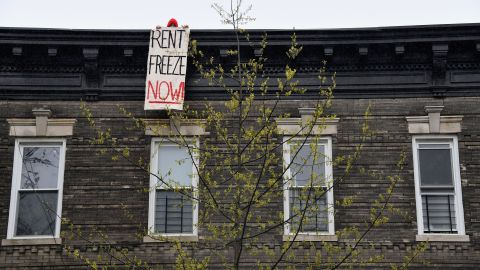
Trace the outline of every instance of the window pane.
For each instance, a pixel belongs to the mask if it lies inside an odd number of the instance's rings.
[[[155,233],[193,233],[193,203],[191,198],[178,192],[163,190],[157,190],[156,193],[155,222]],[[183,192],[187,192],[191,195],[191,191],[184,190]]]
[[[164,181],[172,185],[191,186],[192,181],[191,181],[193,165],[192,159],[188,151],[188,147],[182,147],[175,145],[160,145],[158,156],[159,154],[158,160],[159,176],[164,178]]]
[[[322,190],[310,191],[310,199],[308,202],[308,206],[306,206],[309,190],[302,188],[293,188],[289,190],[290,202],[290,217],[294,217],[290,220],[292,227],[290,232],[294,233],[300,224],[300,222],[304,209],[307,208],[305,213],[300,232],[328,232],[328,220],[327,197],[327,193]]]
[[[55,188],[57,188],[58,175],[59,167],[60,147],[23,147],[22,171],[21,184],[21,189]]]
[[[456,217],[454,199],[454,195],[422,195],[422,206],[423,214],[424,232],[437,233],[452,233],[457,231],[456,224]]]
[[[55,229],[58,193],[55,191],[39,191],[35,192],[29,191],[20,191],[19,194],[17,219],[15,236],[19,236],[54,235],[55,233]]]
[[[292,145],[292,150],[290,154],[293,161],[290,167],[291,171],[292,177],[295,181],[295,186],[308,186],[311,180],[315,186],[325,186],[325,158],[324,153],[325,149],[324,145],[316,145],[316,153],[312,153],[311,144],[306,143],[300,150]],[[299,153],[295,156],[297,152]]]
[[[453,186],[452,167],[450,149],[419,149],[420,175],[420,180],[421,186],[433,186],[437,185],[448,186]]]

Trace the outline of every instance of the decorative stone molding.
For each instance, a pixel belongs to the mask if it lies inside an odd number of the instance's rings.
[[[48,56],[53,57],[57,56],[58,51],[57,47],[49,47],[47,50]]]
[[[15,56],[22,56],[23,52],[23,48],[21,47],[13,47],[12,50],[12,54]]]
[[[398,56],[403,55],[405,52],[405,46],[400,44],[396,44],[398,45],[395,45],[395,54]]]
[[[327,56],[332,56],[334,52],[334,51],[333,47],[325,47],[324,50],[324,55]]]
[[[358,48],[359,55],[362,56],[367,56],[368,54],[368,47],[366,46],[362,46]]]
[[[390,71],[394,72],[401,71],[423,71],[431,66],[427,64],[421,64],[417,63],[413,64],[400,64],[396,63],[394,64],[375,64],[365,65],[361,67],[358,65],[344,65],[332,66],[331,68],[336,71],[348,72],[367,71]],[[99,70],[104,73],[136,74],[143,74],[147,71],[146,67],[134,64],[127,66],[120,66],[113,64],[99,67]],[[31,67],[27,70],[26,67],[16,66],[8,66],[9,70],[22,71],[39,70],[41,72],[56,72],[52,67],[45,66]],[[297,67],[297,73],[306,73],[310,72],[317,73],[319,72],[320,66],[316,64],[303,63]],[[475,63],[450,63],[449,67],[465,70],[477,70],[480,64]],[[274,74],[285,72],[284,66],[278,65],[264,67],[266,72]],[[77,71],[80,68],[64,67],[55,67],[61,72],[69,73],[80,72],[84,69]],[[327,49],[327,53],[334,53],[332,48]],[[194,70],[192,69],[187,69],[187,72]]]
[[[456,116],[440,116],[441,111],[443,110],[443,106],[425,106],[425,110],[428,115],[426,116],[419,116],[405,117],[408,125],[408,130],[410,134],[420,134],[461,133],[461,122],[464,117],[460,115]]]
[[[32,111],[36,119],[6,119],[10,126],[9,135],[17,137],[58,137],[73,136],[73,127],[77,120],[73,119],[48,119],[51,115],[51,111],[47,109],[33,109]]]
[[[426,242],[424,241],[433,242],[469,242],[470,240],[469,235],[459,235],[451,234],[445,235],[447,234],[426,234],[422,235],[416,235],[416,241],[419,242]]]
[[[85,59],[92,60],[96,60],[98,56],[99,52],[99,48],[95,48],[94,47],[90,48],[83,48],[82,52]]]
[[[221,58],[225,58],[229,56],[228,51],[228,49],[226,48],[220,48],[219,50],[219,54]]]
[[[123,53],[124,56],[127,57],[132,57],[133,55],[133,49],[131,48],[124,48]]]
[[[284,118],[282,119],[278,118],[275,120],[277,124],[277,128],[279,132],[284,135],[303,135],[307,134],[316,135],[333,135],[337,134],[337,125],[339,121],[339,118],[321,118],[317,120],[312,129],[309,133],[309,127],[306,127],[309,121],[313,121],[314,117],[313,114],[315,110],[314,108],[298,108],[301,116],[300,118]]]
[[[257,57],[259,57],[263,55],[264,51],[264,49],[260,47],[256,47],[258,48],[254,48],[254,55]]]
[[[444,86],[446,78],[447,64],[448,60],[447,57],[449,49],[449,44],[433,44],[432,47],[432,78],[434,86]]]
[[[98,101],[99,97],[101,93],[100,82],[100,75],[98,61],[99,51],[99,47],[86,47],[82,49],[84,65],[85,79],[85,85],[84,100],[89,101]]]
[[[167,136],[176,135],[191,136],[208,135],[209,133],[205,129],[206,120],[200,119],[186,119],[182,120],[166,119],[145,119],[146,126],[145,131],[145,135],[154,136]]]

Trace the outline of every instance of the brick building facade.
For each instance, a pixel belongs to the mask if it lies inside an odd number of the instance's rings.
[[[404,180],[395,188],[393,205],[406,213],[404,218],[395,218],[369,233],[360,248],[371,255],[384,255],[384,261],[361,266],[370,269],[390,269],[390,263],[400,263],[419,242],[428,240],[427,248],[411,269],[478,269],[480,262],[480,184],[478,151],[480,147],[480,24],[332,30],[297,30],[296,35],[304,50],[296,62],[300,84],[308,89],[304,95],[291,97],[280,103],[281,111],[290,113],[292,118],[301,118],[300,108],[313,107],[318,83],[316,77],[324,59],[328,61],[328,72],[336,71],[337,81],[331,112],[336,114],[335,132],[329,134],[333,157],[351,152],[360,141],[363,115],[370,103],[371,107],[370,125],[375,134],[368,137],[358,165],[379,172],[388,172],[394,168],[402,151],[406,152],[406,169],[400,173]],[[86,101],[96,121],[103,127],[112,129],[112,136],[120,139],[121,146],[128,146],[133,155],[149,160],[153,137],[140,131],[117,128],[131,125],[131,121],[118,110],[118,104],[137,116],[152,119],[166,119],[166,113],[143,110],[148,35],[148,31],[73,30],[0,28],[0,188],[0,269],[79,269],[86,266],[81,261],[66,255],[64,244],[96,257],[99,248],[80,239],[68,239],[60,232],[68,230],[68,224],[57,224],[51,238],[28,237],[29,233],[9,224],[20,215],[21,200],[12,198],[26,192],[14,185],[20,180],[22,158],[15,155],[16,148],[28,151],[34,142],[45,143],[55,149],[58,166],[56,186],[47,184],[44,191],[60,201],[61,216],[87,232],[97,229],[106,232],[112,245],[154,265],[171,269],[175,262],[174,249],[171,243],[150,241],[138,237],[138,227],[149,223],[149,194],[137,190],[149,187],[149,176],[130,163],[122,160],[115,161],[98,154],[99,147],[90,145],[95,134],[80,109],[80,100]],[[389,184],[353,171],[346,181],[333,190],[335,200],[355,195],[353,206],[336,209],[334,224],[336,231],[353,224],[361,226],[369,215],[369,205]],[[186,104],[197,108],[206,100],[221,104],[230,96],[222,89],[209,86],[190,65],[187,70]],[[191,31],[200,47],[224,64],[233,61],[226,52],[235,44],[231,31]],[[284,73],[284,52],[288,48],[292,31],[268,30],[269,45],[265,53],[270,60],[265,72],[274,77]],[[282,228],[261,237],[258,246],[279,253],[284,240]],[[448,223],[429,218],[428,208],[440,206],[448,207]],[[349,240],[330,237],[309,240],[320,250],[324,240],[344,248]],[[189,251],[200,258],[209,254],[208,247],[202,247],[202,228],[198,228],[197,246]],[[256,257],[247,257],[242,267],[247,269],[256,268]],[[258,51],[244,42],[245,56],[254,57]],[[307,254],[307,248],[297,248],[297,264],[302,268],[302,255]],[[281,199],[271,205],[271,212],[284,212]],[[434,154],[438,163],[451,166],[427,167]],[[250,31],[252,41],[258,40],[264,31]],[[210,269],[222,269],[222,262],[211,260]],[[333,168],[333,174],[341,174],[341,168]]]

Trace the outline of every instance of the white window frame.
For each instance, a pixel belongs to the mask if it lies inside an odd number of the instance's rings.
[[[148,226],[149,230],[148,234],[151,236],[159,236],[163,237],[174,236],[198,236],[198,201],[194,199],[192,203],[193,217],[192,222],[193,228],[192,233],[155,233],[155,207],[156,189],[164,189],[159,185],[159,181],[156,176],[158,173],[158,150],[160,145],[177,146],[184,143],[182,142],[176,143],[168,140],[168,138],[152,138],[151,145],[150,183],[149,194]],[[198,151],[192,151],[193,160],[192,165],[192,178],[191,176],[192,183],[191,185],[193,197],[198,199],[198,177],[197,168],[199,165],[199,158]],[[190,149],[199,149],[199,142],[198,138],[188,138],[186,141]]]
[[[66,145],[66,139],[55,139],[43,138],[41,139],[15,139],[14,156],[14,160],[12,178],[11,198],[10,202],[9,217],[7,233],[7,239],[42,239],[59,238],[60,236],[63,191],[64,176]],[[18,196],[21,183],[22,168],[23,162],[23,149],[25,146],[32,147],[41,147],[50,146],[54,143],[60,147],[60,152],[57,185],[58,194],[57,203],[57,208],[55,224],[55,230],[54,235],[46,235],[38,236],[34,235],[30,236],[15,236],[15,232],[18,210]],[[40,191],[44,189],[36,189]]]
[[[412,137],[412,144],[414,175],[415,187],[418,235],[444,235],[448,236],[455,235],[465,235],[464,213],[463,208],[460,171],[458,143],[457,136],[451,135],[419,135]],[[457,233],[424,233],[424,227],[421,191],[420,182],[420,176],[418,154],[419,144],[448,144],[451,150],[452,168],[454,192],[454,199],[456,215]]]
[[[313,140],[317,140],[317,144],[325,146],[325,180],[327,191],[326,193],[327,197],[328,223],[328,231],[304,232],[299,231],[298,235],[335,235],[334,217],[334,213],[333,182],[332,153],[332,141],[331,137],[320,137],[306,140],[305,145],[311,143]],[[291,180],[292,176],[290,168],[287,169],[289,162],[290,164],[291,150],[291,143],[305,140],[305,137],[294,137],[287,136],[283,138],[283,168],[286,169],[284,176],[284,193],[283,191],[284,199],[284,235],[295,235],[295,232],[291,232],[291,225],[288,221],[290,217],[290,198],[289,193],[292,182]]]

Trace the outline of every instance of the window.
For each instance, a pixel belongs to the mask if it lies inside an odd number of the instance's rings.
[[[431,136],[427,137],[419,136],[413,138],[413,153],[417,209],[417,219],[419,234],[465,234],[463,214],[458,152],[457,138],[452,136]]]
[[[284,204],[285,234],[295,234],[297,230],[302,234],[334,234],[333,209],[333,191],[332,187],[331,138],[314,138],[306,140],[303,138],[290,139],[288,136],[284,141],[284,166],[286,169],[285,175]]]
[[[197,235],[197,230],[196,225],[198,217],[197,203],[194,198],[198,195],[196,189],[198,181],[196,165],[198,167],[198,157],[197,153],[194,149],[198,147],[198,141],[190,141],[188,147],[160,139],[152,139],[152,159],[151,164],[152,172],[151,179],[149,217],[149,226],[151,234],[164,235]]]
[[[29,140],[17,139],[15,145],[10,208],[7,238],[11,239],[44,238],[59,237],[60,231],[60,226],[65,155],[65,140]]]

